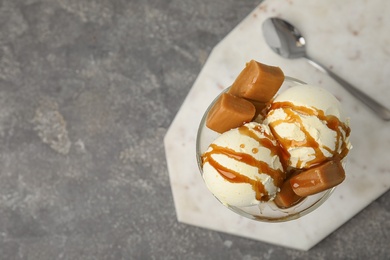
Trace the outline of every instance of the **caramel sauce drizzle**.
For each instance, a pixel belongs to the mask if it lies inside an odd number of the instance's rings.
[[[228,181],[234,183],[246,183],[251,185],[256,194],[256,199],[260,201],[267,201],[270,199],[266,190],[260,179],[252,179],[240,173],[226,167],[217,162],[211,155],[222,154],[233,159],[257,168],[259,174],[264,173],[272,177],[276,186],[280,186],[285,178],[285,173],[281,170],[276,170],[270,167],[266,162],[258,160],[248,153],[238,152],[227,147],[222,147],[215,144],[209,145],[212,149],[202,155],[203,165],[207,162],[218,171],[218,173]],[[265,147],[269,149],[272,155],[279,154],[280,147],[274,144],[267,138],[260,138],[251,130],[247,126],[242,126],[237,130],[242,134],[250,137],[258,142],[260,147]],[[262,131],[259,129],[255,129],[255,131]]]
[[[304,106],[297,106],[289,102],[276,102],[271,105],[271,110],[282,108],[287,115],[287,119],[274,121],[270,126],[272,132],[283,148],[284,147],[313,147],[315,155],[313,159],[307,162],[305,168],[310,168],[310,167],[324,162],[331,158],[326,157],[320,148],[324,149],[330,153],[332,158],[338,156],[342,159],[346,156],[349,150],[348,149],[346,140],[350,134],[350,130],[349,126],[342,122],[335,116],[331,115],[327,115],[321,110],[313,108],[309,108]],[[326,146],[319,147],[320,145],[310,134],[304,126],[300,115],[313,116],[317,117],[327,125],[327,127],[336,133],[336,141],[334,150]],[[275,127],[280,124],[285,122],[290,123],[295,123],[299,125],[300,130],[304,133],[305,137],[302,141],[289,140],[285,138],[283,138],[274,131]],[[303,162],[299,160],[297,163],[297,168],[301,168]],[[282,158],[287,160],[292,156],[287,152],[287,158]],[[342,129],[345,133],[345,135],[342,134]],[[340,153],[337,151],[340,147]]]

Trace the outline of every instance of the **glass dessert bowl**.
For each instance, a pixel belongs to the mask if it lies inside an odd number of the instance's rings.
[[[282,222],[297,219],[311,212],[316,209],[326,201],[330,196],[335,188],[333,187],[309,196],[303,197],[291,206],[287,207],[281,207],[275,204],[274,200],[264,201],[260,201],[258,204],[241,206],[242,205],[232,205],[222,201],[215,196],[221,203],[231,210],[240,215],[250,219],[266,222]],[[228,92],[230,88],[226,88],[218,97],[217,96],[207,109],[204,114],[200,123],[197,134],[196,147],[196,153],[197,161],[201,175],[204,177],[204,161],[203,156],[210,146],[221,134],[212,130],[206,126],[207,117],[210,111],[222,94]],[[279,91],[283,91],[291,87],[301,85],[305,85],[305,83],[299,80],[285,76]]]

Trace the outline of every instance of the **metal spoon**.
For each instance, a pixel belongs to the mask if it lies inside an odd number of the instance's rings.
[[[307,55],[305,46],[306,42],[304,38],[298,30],[291,24],[279,18],[272,17],[265,20],[263,24],[263,32],[265,40],[272,50],[283,57],[291,59],[300,58],[304,58],[312,65],[321,71],[329,75],[345,88],[348,91],[370,108],[380,117],[384,120],[390,120],[390,110],[385,107],[352,85],[318,62],[313,60]]]

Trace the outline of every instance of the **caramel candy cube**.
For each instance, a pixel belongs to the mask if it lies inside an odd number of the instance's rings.
[[[258,115],[259,116],[263,119],[265,117],[266,113],[267,112],[265,112],[268,105],[268,103],[259,102],[251,100],[247,100],[249,101],[253,104],[256,110],[255,115],[255,119]]]
[[[288,208],[296,204],[304,198],[300,196],[295,193],[292,188],[290,183],[290,179],[289,179],[285,181],[284,182],[280,188],[280,190],[277,194],[274,200],[274,203],[280,208]]]
[[[259,102],[268,103],[274,96],[277,92],[281,86],[284,80],[284,74],[280,68],[263,64],[258,62],[252,59],[241,72],[234,82],[228,92],[234,95]]]
[[[290,183],[293,190],[296,194],[303,197],[315,194],[323,191],[333,187],[341,183],[345,178],[345,172],[343,168],[339,158],[335,158],[320,165],[310,168],[291,178]]]
[[[233,128],[239,127],[245,123],[249,122],[253,119],[256,110],[253,104],[245,99],[234,96],[228,93],[223,93],[218,99],[209,112],[206,119],[206,126],[215,131],[219,133],[223,133]]]

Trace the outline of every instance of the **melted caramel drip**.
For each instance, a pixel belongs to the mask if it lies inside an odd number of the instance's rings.
[[[350,130],[349,126],[342,122],[335,116],[331,115],[327,115],[321,110],[313,108],[309,108],[304,106],[297,106],[289,102],[276,102],[271,105],[271,110],[282,108],[287,115],[287,120],[285,119],[274,121],[270,126],[272,132],[283,148],[284,147],[310,147],[314,149],[314,159],[307,162],[305,168],[309,168],[324,162],[338,155],[342,159],[346,156],[349,151],[348,149],[346,140],[350,134]],[[336,141],[334,150],[326,146],[321,146],[310,134],[304,126],[300,115],[315,116],[325,123],[327,127],[336,133]],[[276,126],[282,123],[287,123],[296,123],[304,134],[305,138],[301,141],[289,140],[278,135],[274,130]],[[322,147],[332,155],[331,158],[325,156],[321,149]],[[301,168],[303,162],[299,160],[297,163],[297,168]],[[285,150],[288,158],[283,158],[288,160],[291,156],[286,149]],[[340,154],[338,151],[340,148]],[[345,134],[344,136],[342,130]]]
[[[240,173],[226,167],[217,162],[211,155],[222,154],[233,159],[257,168],[259,174],[263,173],[272,177],[276,186],[280,186],[285,178],[286,177],[284,171],[271,168],[266,162],[258,160],[248,153],[238,152],[232,149],[226,147],[222,147],[215,144],[209,145],[212,149],[202,155],[203,164],[207,162],[218,171],[218,173],[228,181],[234,183],[246,183],[251,185],[256,194],[256,199],[260,201],[267,201],[270,199],[266,190],[260,179],[252,179]],[[250,137],[258,142],[260,147],[265,147],[269,149],[272,155],[279,154],[280,147],[271,142],[268,138],[260,138],[252,131],[245,126],[241,126],[238,130],[242,134]],[[255,131],[262,131],[259,129],[255,129]]]

